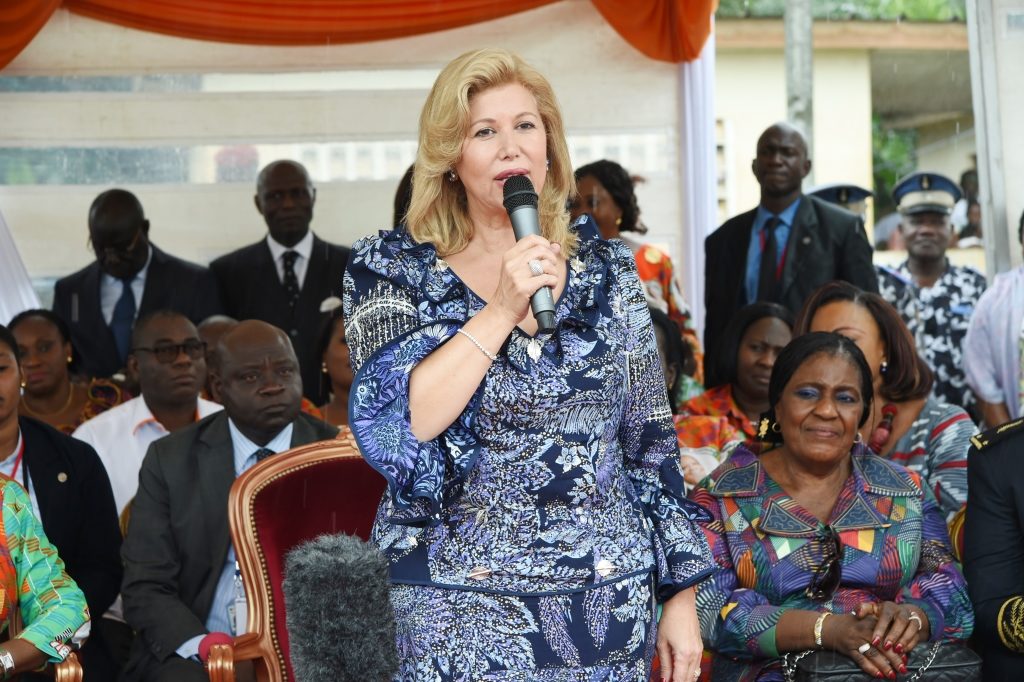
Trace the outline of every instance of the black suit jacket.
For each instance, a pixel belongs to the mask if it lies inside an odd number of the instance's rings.
[[[1019,618],[1024,608],[1013,603],[1024,594],[1024,422],[1018,421],[1000,434],[991,431],[972,438],[974,445],[968,452],[968,488],[970,492],[964,528],[963,568],[975,614],[975,630],[974,643],[983,660],[983,680],[1017,682],[1024,679],[1024,651],[1008,649],[1000,634],[1000,609],[1009,602],[1002,619],[1004,632],[1014,633],[1017,643],[1024,641]]]
[[[26,470],[39,506],[39,516],[46,536],[55,547],[68,572],[85,595],[92,619],[99,619],[118,595],[123,572],[120,554],[122,541],[117,512],[107,472],[93,448],[88,444],[70,437],[37,420],[20,416],[19,423],[25,447],[19,482],[26,484]],[[102,635],[95,627],[80,655],[87,682],[115,679],[116,667],[101,639]]]
[[[797,210],[787,244],[787,253],[780,282],[778,303],[796,313],[814,290],[831,280],[845,280],[867,291],[878,292],[877,278],[872,262],[872,249],[867,239],[862,220],[859,216],[814,197],[804,195]],[[727,221],[705,239],[705,366],[714,368],[724,329],[737,310],[746,304],[745,283],[747,255],[757,208]]]
[[[233,449],[226,412],[219,412],[151,444],[140,471],[138,492],[133,502],[129,526],[122,553],[125,569],[122,593],[126,620],[137,632],[125,673],[126,682],[145,680],[157,664],[174,655],[177,648],[193,637],[207,633],[205,625],[229,547],[228,504],[229,491],[235,479]],[[335,437],[338,429],[301,412],[294,424],[292,447]]]
[[[82,269],[57,281],[54,293],[53,310],[70,328],[73,343],[79,355],[79,370],[88,376],[108,377],[123,368],[113,335],[103,316],[100,303],[100,286],[102,271],[96,261]],[[139,317],[154,311],[168,309],[180,312],[197,324],[207,317],[222,312],[221,297],[214,277],[208,269],[170,255],[151,244],[153,250],[141,302],[137,302]]]
[[[331,296],[342,297],[342,280],[350,249],[323,241],[314,235],[312,249],[299,299],[294,311],[289,308],[287,296],[265,239],[220,257],[213,261],[210,266],[219,283],[227,314],[240,320],[259,319],[278,327],[289,334],[300,364],[305,396],[319,405],[326,401],[320,383],[322,361],[316,349],[319,334],[327,314],[319,312],[322,301]]]

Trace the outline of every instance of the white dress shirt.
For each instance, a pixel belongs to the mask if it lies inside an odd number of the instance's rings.
[[[310,229],[305,236],[293,248],[286,247],[277,242],[268,234],[266,240],[272,256],[279,279],[284,284],[284,254],[288,251],[295,251],[298,255],[294,265],[294,271],[301,291],[310,259],[313,245],[313,234]]]
[[[146,453],[151,443],[169,433],[156,419],[142,397],[140,396],[108,410],[85,422],[74,431],[72,436],[90,444],[96,451],[103,463],[109,477],[119,515],[136,494],[141,466]],[[224,409],[219,404],[199,398],[197,409],[197,420]]]
[[[210,611],[205,624],[208,632],[219,632],[232,633],[234,628],[228,617],[228,608],[232,605],[234,598],[234,581],[236,557],[233,545],[229,544],[229,549],[215,592]],[[232,441],[234,466],[236,478],[257,463],[255,452],[263,447],[271,450],[275,453],[283,452],[291,448],[293,424],[289,424],[264,446],[260,446],[254,443],[238,430],[229,418],[229,429]],[[186,641],[175,652],[184,659],[198,655],[199,645],[205,634]]]
[[[24,472],[25,463],[23,457],[15,476],[11,474],[15,473],[13,469],[17,459],[18,454],[21,450],[24,443],[22,434],[19,429],[19,436],[17,444],[13,452],[9,453],[0,463],[0,472],[6,476],[15,480],[20,484],[25,485],[25,477]],[[27,490],[34,513],[37,518],[40,518],[39,505],[32,484],[31,478],[29,476]]]
[[[123,292],[124,282],[104,272],[102,272],[100,282],[100,302],[102,315],[107,325],[111,322],[114,309]],[[142,301],[148,269],[152,259],[152,247],[150,245],[145,265],[135,276],[131,283],[133,294],[135,299],[136,317]]]

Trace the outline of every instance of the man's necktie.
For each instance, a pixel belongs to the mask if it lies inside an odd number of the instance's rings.
[[[775,231],[779,223],[779,218],[773,215],[764,227],[765,235],[760,263],[758,283],[757,300],[777,302],[777,281],[776,277],[777,267],[777,245],[775,235]]]
[[[269,456],[276,453],[274,451],[268,448],[260,448],[253,453],[255,457],[257,462],[259,462],[265,459]]]
[[[299,297],[300,289],[294,267],[299,255],[295,250],[288,250],[282,255],[284,272],[283,283],[288,298],[289,304],[294,309]]]
[[[110,324],[110,328],[113,334],[121,362],[123,366],[130,350],[131,336],[137,309],[135,298],[131,283],[135,276],[120,279],[123,286],[121,295],[114,307]]]

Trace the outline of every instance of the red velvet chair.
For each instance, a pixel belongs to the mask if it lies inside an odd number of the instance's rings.
[[[234,682],[236,661],[253,661],[257,682],[296,682],[290,660],[282,585],[285,555],[297,545],[323,534],[346,533],[368,539],[378,504],[385,489],[385,479],[368,465],[360,454],[348,429],[335,440],[315,443],[267,458],[244,473],[233,483],[229,499],[229,523],[248,602],[248,633],[235,637],[233,645],[215,645],[211,647],[207,668],[211,682]]]

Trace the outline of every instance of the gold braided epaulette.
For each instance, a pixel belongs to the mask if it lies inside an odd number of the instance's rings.
[[[1024,432],[1024,418],[1011,421],[989,430],[971,437],[971,442],[975,449],[980,451],[993,444],[1001,441],[1019,432]]]
[[[1000,608],[997,618],[997,627],[999,636],[1003,644],[1012,651],[1019,653],[1024,653],[1024,596],[1014,596],[1007,600]]]

